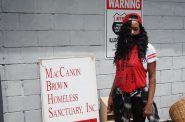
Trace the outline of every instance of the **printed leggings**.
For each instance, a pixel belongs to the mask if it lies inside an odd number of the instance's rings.
[[[114,91],[113,96],[113,107],[115,118],[115,122],[131,122],[129,121],[131,117],[133,118],[133,122],[145,122],[146,117],[143,117],[143,110],[146,104],[145,103],[147,102],[144,102],[142,97],[138,97],[137,95],[132,97],[128,96],[129,95],[124,95],[124,94],[117,90],[117,87]],[[149,121],[150,122],[158,122],[159,120],[159,118],[157,108],[155,102],[153,105],[153,114],[151,116],[147,117]]]

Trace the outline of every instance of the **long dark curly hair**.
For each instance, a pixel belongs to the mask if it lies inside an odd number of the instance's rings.
[[[132,36],[131,33],[131,22],[133,21],[127,21],[127,22],[123,24],[119,32],[118,37],[117,47],[115,53],[114,62],[114,64],[116,60],[125,59],[127,59],[128,58],[132,48],[135,44],[138,46],[138,56],[142,61],[147,59],[146,58],[146,56],[145,58],[148,42],[148,38],[147,33],[142,25],[142,24],[139,23],[140,31],[139,35],[135,36]]]

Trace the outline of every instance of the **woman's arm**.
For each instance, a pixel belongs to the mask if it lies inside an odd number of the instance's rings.
[[[148,92],[149,92],[148,96],[148,100],[144,110],[144,116],[147,116],[152,114],[152,108],[153,100],[155,92],[156,86],[156,61],[153,62],[148,64],[148,68],[149,80],[149,88]]]
[[[114,84],[115,81],[115,79],[113,83],[111,89],[109,96],[112,96],[112,94],[115,88],[115,82]]]
[[[115,82],[114,84],[115,81],[115,79],[113,83],[111,89],[111,90],[109,94],[108,103],[108,112],[111,112],[112,111],[112,107],[113,103],[112,94],[115,88]]]
[[[151,104],[153,103],[154,93],[155,95],[156,83],[156,60],[155,62],[149,63],[148,66],[149,82],[149,89],[148,102],[146,103]]]

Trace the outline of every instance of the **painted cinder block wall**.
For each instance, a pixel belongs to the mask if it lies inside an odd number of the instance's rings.
[[[96,67],[98,94],[99,97],[106,96],[108,95],[113,81],[115,68],[112,61],[105,59],[105,37],[104,33],[105,29],[105,21],[104,8],[105,4],[104,0],[0,0],[0,68],[3,99],[4,122],[42,122],[41,109],[41,99],[38,58],[41,57],[47,57],[67,55],[72,55],[78,53],[93,53],[96,57]],[[144,25],[148,33],[150,41],[155,47],[158,53],[157,72],[157,87],[155,99],[158,106],[160,115],[162,119],[169,119],[169,109],[172,104],[185,96],[185,30],[185,0],[144,0],[144,10],[143,14],[144,20]]]

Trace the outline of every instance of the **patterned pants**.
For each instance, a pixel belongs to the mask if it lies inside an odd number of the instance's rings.
[[[138,93],[131,97],[130,94],[125,94],[117,88],[114,90],[113,97],[113,107],[115,118],[115,122],[130,122],[130,118],[132,117],[133,118],[133,122],[145,122],[146,117],[143,117],[143,110],[146,104],[146,102],[147,96],[146,98],[140,97],[143,95],[138,96],[138,94],[143,94],[144,91],[143,91],[140,93]],[[153,105],[153,114],[147,117],[149,121],[150,122],[159,122],[159,118],[157,108],[155,102]],[[145,93],[144,93],[145,95],[147,94]]]

